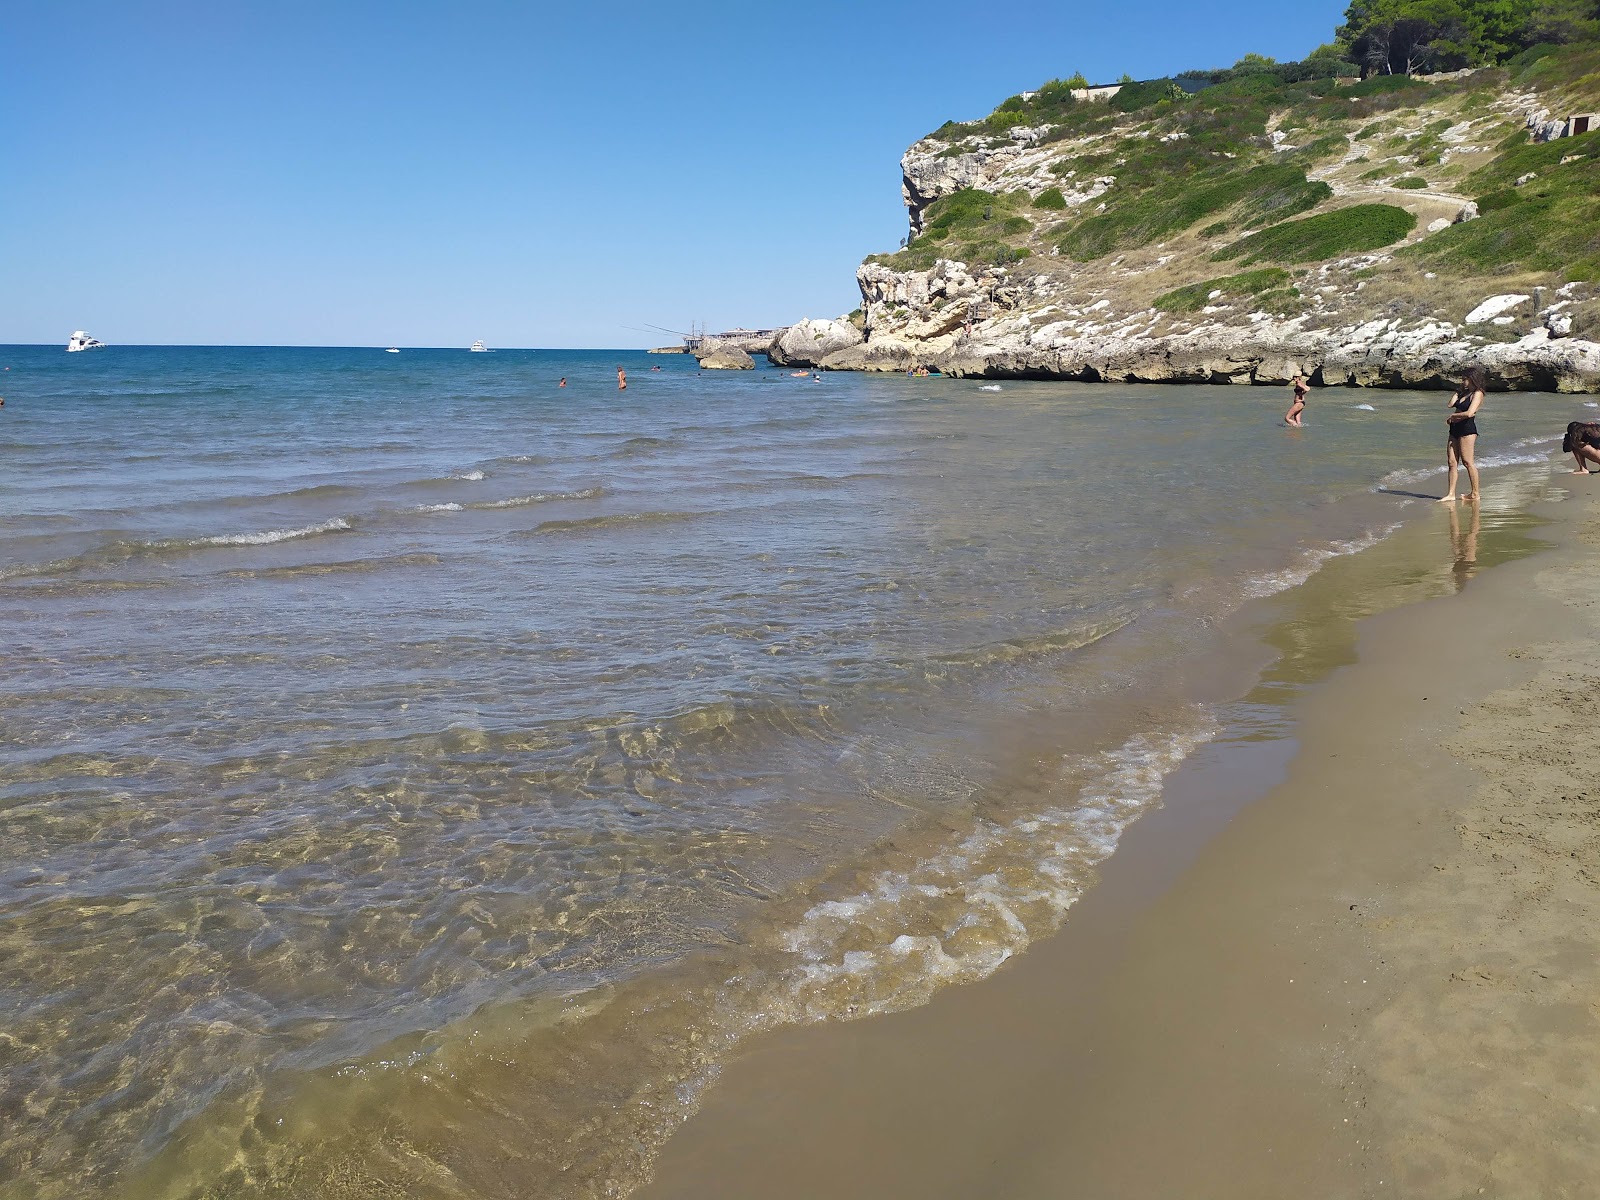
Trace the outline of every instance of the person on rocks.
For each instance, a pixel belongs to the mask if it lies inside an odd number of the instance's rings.
[[[1448,432],[1446,454],[1447,480],[1446,495],[1440,498],[1441,503],[1454,502],[1459,469],[1465,466],[1471,490],[1461,498],[1472,501],[1479,500],[1479,477],[1475,462],[1475,446],[1478,430],[1475,419],[1485,399],[1486,375],[1481,367],[1473,366],[1463,373],[1459,389],[1451,397],[1447,419]]]
[[[1583,422],[1575,421],[1568,424],[1562,445],[1563,452],[1573,454],[1576,465],[1573,474],[1590,474],[1588,463],[1600,464],[1600,422]]]
[[[1285,423],[1290,426],[1297,427],[1304,427],[1300,416],[1305,407],[1305,400],[1308,388],[1303,376],[1296,374],[1292,380],[1293,398],[1291,406],[1285,417]]]

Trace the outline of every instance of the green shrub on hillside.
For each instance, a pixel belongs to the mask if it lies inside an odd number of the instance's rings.
[[[1047,210],[1064,210],[1067,206],[1064,196],[1059,188],[1051,187],[1042,192],[1032,203],[1035,208]]]
[[[1247,264],[1264,261],[1286,263],[1314,262],[1388,246],[1409,234],[1416,225],[1416,215],[1395,206],[1380,204],[1362,204],[1274,226],[1247,236],[1213,254],[1213,262],[1240,258]]]
[[[1406,251],[1429,264],[1492,274],[1526,271],[1562,272],[1569,278],[1593,279],[1600,275],[1600,137],[1599,133],[1538,145],[1527,144],[1513,148],[1477,172],[1468,180],[1470,185],[1487,189],[1478,195],[1479,219],[1454,225]],[[1536,169],[1539,177],[1516,187],[1515,179]],[[1575,158],[1563,165],[1561,157]]]
[[[1378,74],[1360,82],[1341,89],[1341,95],[1347,98],[1363,98],[1417,89],[1427,89],[1429,85],[1411,77],[1401,74]]]
[[[1476,202],[1479,209],[1480,215],[1498,211],[1521,202],[1525,198],[1514,188],[1508,188],[1488,193],[1477,198]]]
[[[907,247],[893,254],[871,256],[865,261],[883,264],[901,270],[930,269],[940,257],[968,262],[1005,264],[1026,256],[1026,251],[1009,245],[1009,239],[1028,234],[1034,225],[1015,211],[1030,199],[1026,191],[994,193],[978,189],[964,189],[933,201],[925,212],[923,233],[912,240]]]
[[[1164,78],[1150,81],[1125,83],[1110,101],[1110,106],[1123,113],[1130,113],[1153,106],[1161,101],[1183,102],[1188,96],[1172,79]]]
[[[1593,77],[1600,68],[1600,46],[1590,42],[1554,48],[1535,46],[1525,52],[1529,57],[1527,61],[1512,60],[1507,65],[1512,80],[1518,85],[1548,88],[1572,85]]]
[[[1574,169],[1582,170],[1580,163],[1560,164],[1563,158],[1579,157],[1592,163],[1600,153],[1600,131],[1538,144],[1529,142],[1525,133],[1518,131],[1515,142],[1492,161],[1468,178],[1468,187],[1476,191],[1487,192],[1514,186],[1517,179],[1529,173],[1538,173],[1541,179],[1552,172],[1563,171],[1575,177]]]
[[[1424,178],[1413,176],[1409,176],[1395,180],[1391,186],[1398,189],[1421,190],[1429,187],[1428,181]]]
[[[1349,142],[1342,133],[1333,133],[1324,135],[1285,153],[1286,157],[1299,161],[1314,163],[1330,158],[1343,156],[1349,148]]]
[[[1180,287],[1155,299],[1153,305],[1158,309],[1170,312],[1196,312],[1207,304],[1213,291],[1221,291],[1224,297],[1252,296],[1269,291],[1289,282],[1292,277],[1288,271],[1275,267],[1269,267]]]
[[[1060,249],[1079,261],[1089,261],[1116,250],[1145,246],[1167,234],[1190,227],[1203,218],[1237,207],[1245,224],[1256,227],[1310,209],[1332,194],[1326,183],[1309,181],[1297,167],[1279,164],[1266,164],[1245,170],[1217,166],[1194,176],[1164,174],[1142,190],[1116,188],[1107,196],[1107,211],[1074,222],[1058,242]]]

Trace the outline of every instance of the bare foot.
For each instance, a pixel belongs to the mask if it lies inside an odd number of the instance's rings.
[[[1456,501],[1456,496],[1452,494],[1439,498],[1437,502],[1442,503],[1448,503]]]
[[[1470,493],[1463,495],[1462,499],[1468,501],[1477,501],[1480,496],[1476,493]]]
[[[1585,468],[1569,470],[1570,474],[1584,475],[1588,475],[1592,473]]]

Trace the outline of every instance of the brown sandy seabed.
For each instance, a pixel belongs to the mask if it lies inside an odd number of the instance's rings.
[[[929,1006],[893,1017],[789,1031],[750,1044],[663,1153],[644,1197],[1040,1197],[1600,1197],[1600,524],[1600,479],[1572,482],[1571,502],[1548,506],[1550,551],[1480,575],[1464,593],[1371,618],[1361,625],[1357,660],[1294,705],[1297,749],[1281,783],[1232,819],[1191,864],[1171,862],[1175,837],[1148,831],[1189,801],[1232,788],[1250,756],[1180,771],[1164,810],[1137,826],[1117,856],[1178,878],[1152,899],[1115,859],[1063,931],[983,984],[942,992]]]

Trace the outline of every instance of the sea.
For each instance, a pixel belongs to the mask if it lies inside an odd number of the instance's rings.
[[[1184,758],[1234,725],[1292,639],[1267,635],[1307,580],[1413,535],[1428,553],[1375,573],[1462,587],[1501,534],[1528,539],[1527,505],[1559,482],[1559,435],[1585,398],[1492,395],[1480,420],[1485,504],[1441,508],[1444,394],[1315,389],[1301,430],[1283,426],[1287,388],[1092,385],[757,370],[701,373],[692,358],[627,351],[115,347],[87,353],[0,346],[0,1133],[0,1196],[593,1197],[626,1195],[742,1042],[781,1026],[889,1013],[987,975],[1058,926]]]

